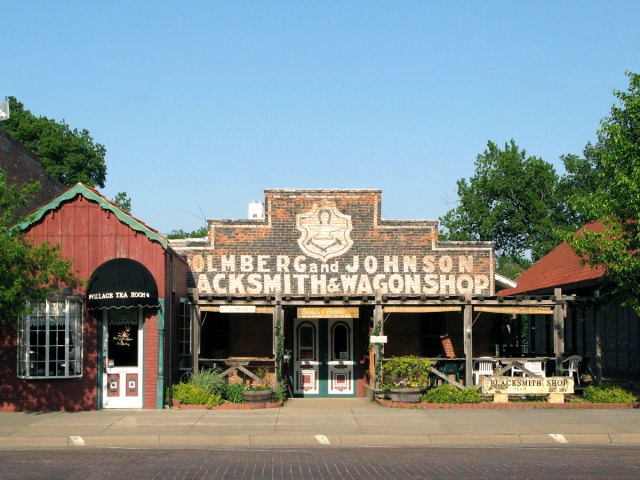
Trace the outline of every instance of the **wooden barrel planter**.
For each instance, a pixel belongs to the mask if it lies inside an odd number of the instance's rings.
[[[391,389],[389,393],[391,400],[396,402],[413,403],[420,403],[420,388],[403,388],[401,389]]]
[[[243,393],[243,399],[245,403],[267,403],[271,401],[273,392],[270,388],[266,390],[245,390]]]

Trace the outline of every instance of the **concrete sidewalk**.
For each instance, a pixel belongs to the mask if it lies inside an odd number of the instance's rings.
[[[182,448],[352,445],[372,446],[431,445],[526,445],[593,444],[640,445],[640,412],[634,409],[554,410],[476,410],[450,409],[434,410],[385,408],[364,399],[292,399],[282,408],[251,410],[167,410],[159,411],[129,410],[106,410],[86,412],[20,413],[0,412],[0,448],[109,446],[114,447],[177,447]]]

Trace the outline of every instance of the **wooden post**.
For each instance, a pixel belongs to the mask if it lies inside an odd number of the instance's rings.
[[[381,383],[382,379],[377,377],[375,365],[384,358],[384,344],[377,344],[371,349],[374,356],[373,371],[371,376],[374,389],[381,388]],[[379,335],[384,335],[382,299],[381,290],[377,290],[375,294],[374,321],[374,329],[380,324],[380,331]]]
[[[282,292],[276,292],[276,305],[273,312],[273,343],[274,365],[274,369],[276,376],[276,382],[278,383],[283,380],[282,359],[278,357],[278,349],[279,335],[283,335],[284,323],[284,318],[282,304]],[[279,326],[279,328],[275,327]]]
[[[599,315],[600,305],[598,302],[593,308],[594,330],[595,337],[594,340],[594,375],[596,376],[595,380],[596,384],[600,385],[602,378],[602,321],[600,313]]]
[[[554,347],[555,363],[555,375],[560,375],[562,371],[562,356],[564,352],[564,314],[562,300],[562,290],[559,288],[554,288],[554,295],[556,299],[556,303],[554,307],[553,316]]]
[[[468,388],[473,385],[472,374],[473,359],[472,358],[473,353],[472,340],[472,318],[473,308],[471,302],[471,300],[468,296],[464,307],[463,318],[463,327],[464,329],[463,334],[464,342],[465,364],[465,387]]]
[[[196,373],[199,369],[200,338],[201,334],[201,318],[202,312],[201,312],[198,304],[196,303],[193,307],[191,318],[192,336],[192,370]]]
[[[200,319],[201,313],[199,307],[199,292],[197,288],[194,288],[191,292],[193,300],[193,305],[190,311],[191,354],[192,360],[192,371],[197,373],[198,368],[200,345]]]

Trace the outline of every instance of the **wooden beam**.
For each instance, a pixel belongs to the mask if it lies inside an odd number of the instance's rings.
[[[455,380],[449,378],[435,367],[432,367],[431,372],[433,374],[434,374],[446,382],[453,385],[462,390],[466,387]]]
[[[386,314],[387,313],[427,313],[450,312],[459,312],[462,310],[462,306],[385,306],[384,310]]]
[[[595,382],[599,385],[602,379],[602,337],[603,331],[602,327],[603,323],[600,313],[601,306],[597,305],[593,307],[594,333],[594,354]]]
[[[464,342],[465,364],[465,385],[468,387],[472,385],[473,348],[472,339],[472,319],[473,307],[470,303],[464,306],[463,321],[463,334]]]
[[[243,315],[260,314],[273,314],[275,307],[270,306],[264,307],[266,306],[255,306],[255,313],[239,313]],[[220,306],[201,306],[199,310],[205,312],[209,312],[220,313]]]
[[[382,379],[376,377],[375,366],[379,360],[377,358],[384,358],[384,344],[378,344],[371,348],[371,353],[374,358],[373,367],[373,371],[370,372],[372,380],[373,387],[377,389],[381,388]],[[381,329],[379,335],[384,335],[383,310],[381,302],[381,292],[378,290],[375,295],[375,303],[373,319],[374,323],[374,330],[379,323],[381,325]]]
[[[554,288],[554,296],[558,299],[553,311],[553,322],[554,344],[555,366],[556,376],[562,371],[562,356],[564,352],[564,312],[561,298],[562,294],[562,290],[559,288]]]
[[[474,306],[474,311],[477,312],[495,313],[502,314],[533,314],[552,315],[554,310],[550,307],[526,306],[509,306],[507,305],[503,307],[497,306]]]

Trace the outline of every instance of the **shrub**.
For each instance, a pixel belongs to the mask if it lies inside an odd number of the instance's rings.
[[[419,358],[415,356],[392,357],[389,361],[385,362],[382,368],[383,384],[388,385],[400,384],[400,382],[415,384],[419,387],[427,384],[431,367],[430,361],[427,359]]]
[[[210,409],[211,408],[215,406],[217,406],[223,403],[223,399],[221,394],[210,394],[205,404],[206,408]]]
[[[246,388],[246,385],[242,383],[238,383],[236,384],[228,384],[226,388],[225,395],[226,399],[234,403],[243,403],[243,393]]]
[[[585,399],[595,403],[633,403],[636,401],[636,397],[630,392],[620,387],[612,385],[604,385],[600,386],[590,385],[584,389],[583,395]]]
[[[173,398],[178,399],[182,404],[201,405],[206,403],[210,395],[210,393],[201,387],[193,384],[180,382],[172,387],[173,389]]]
[[[423,396],[425,400],[431,403],[453,403],[457,404],[468,403],[478,403],[482,400],[478,389],[472,388],[461,390],[452,385],[442,385],[431,389]]]
[[[288,392],[288,390],[287,385],[285,381],[282,381],[278,383],[274,389],[273,393],[273,397],[274,401],[279,402],[283,402],[287,400]]]
[[[209,369],[204,369],[190,373],[187,379],[186,383],[198,386],[202,388],[211,394],[218,394],[223,395],[227,386],[227,382],[224,378],[220,376],[221,370],[217,368],[213,368]]]

